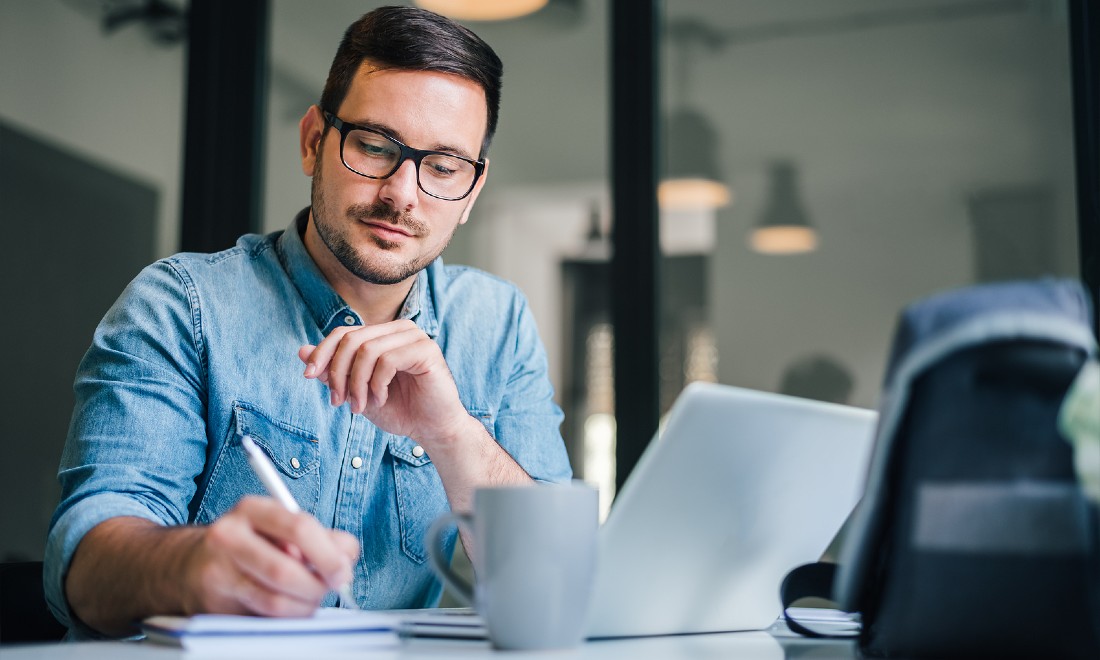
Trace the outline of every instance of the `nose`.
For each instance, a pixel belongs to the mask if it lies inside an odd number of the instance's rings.
[[[412,210],[417,204],[419,190],[418,187],[416,163],[407,158],[392,175],[382,181],[382,185],[379,191],[379,197],[390,204],[393,208],[401,210]]]

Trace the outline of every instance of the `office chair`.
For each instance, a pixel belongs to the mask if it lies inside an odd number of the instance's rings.
[[[46,604],[43,586],[43,563],[39,561],[27,562],[10,562],[0,563],[0,645],[16,643],[58,641],[65,635],[66,629],[53,617]]]

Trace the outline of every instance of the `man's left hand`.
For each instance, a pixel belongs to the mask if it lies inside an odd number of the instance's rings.
[[[469,415],[460,401],[455,383],[438,345],[410,320],[398,320],[370,326],[346,326],[337,328],[316,346],[307,345],[299,348],[299,358],[306,363],[305,377],[319,379],[329,387],[331,403],[337,407],[348,401],[352,412],[365,415],[377,426],[390,433],[409,437],[421,442],[444,440],[467,422]]]

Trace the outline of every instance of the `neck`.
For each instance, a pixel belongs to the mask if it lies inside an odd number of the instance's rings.
[[[303,242],[308,253],[317,265],[328,282],[341,297],[363,320],[364,324],[371,325],[388,322],[396,319],[413,284],[416,274],[396,284],[376,284],[364,281],[345,268],[327,247],[317,232],[311,215],[303,235]]]

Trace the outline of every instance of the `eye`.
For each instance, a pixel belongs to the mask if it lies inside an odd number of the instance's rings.
[[[445,176],[449,176],[454,174],[456,170],[444,167],[443,165],[436,163],[432,163],[431,166],[436,174]]]
[[[361,151],[367,155],[385,157],[392,156],[396,151],[384,144],[379,144],[368,142],[361,142]]]
[[[349,141],[353,144],[356,151],[364,157],[391,160],[397,156],[398,150],[394,145],[384,138],[370,134],[358,134],[354,133],[349,137]]]
[[[471,168],[470,164],[458,158],[451,156],[439,154],[435,154],[424,159],[423,164],[431,175],[440,178],[450,178],[463,171]]]

